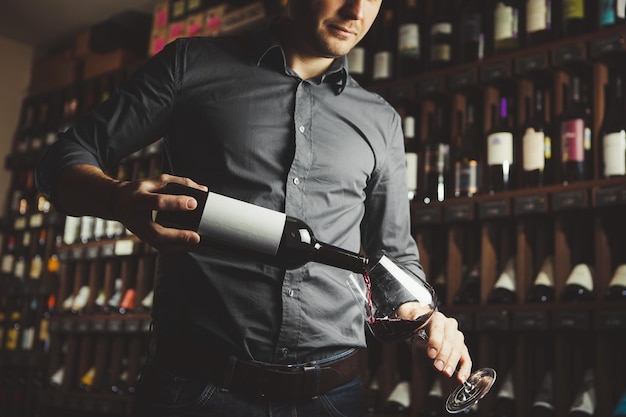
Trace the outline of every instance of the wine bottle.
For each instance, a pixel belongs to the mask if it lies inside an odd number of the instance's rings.
[[[625,4],[623,0],[598,0],[597,7],[598,27],[601,28],[624,23],[625,19]]]
[[[624,97],[622,75],[614,71],[610,73],[609,82],[606,89],[606,99],[605,110],[600,135],[602,142],[602,162],[603,168],[602,173],[604,177],[608,178],[626,175],[626,119],[624,116],[626,109],[626,103]]]
[[[453,63],[453,27],[451,2],[444,0],[438,0],[435,4],[435,10],[430,27],[430,67],[434,69],[444,67]]]
[[[366,38],[364,38],[353,48],[350,51],[347,56],[349,73],[359,84],[364,85],[368,82],[367,65],[367,55]]]
[[[44,264],[45,252],[47,240],[47,231],[45,227],[40,230],[39,237],[37,243],[37,247],[34,255],[31,261],[29,271],[29,277],[36,280],[40,279],[43,273],[44,269]]]
[[[79,383],[79,388],[84,391],[90,392],[94,385],[94,381],[96,377],[96,366],[91,366],[81,377]]]
[[[626,302],[626,264],[622,264],[616,268],[615,272],[609,284],[605,298],[606,300],[611,301],[617,301]]]
[[[56,297],[54,293],[52,293],[48,296],[45,309],[43,311],[39,325],[38,339],[40,350],[46,353],[50,350],[51,337],[50,332],[50,320],[54,311],[56,302]]]
[[[555,300],[554,275],[553,256],[549,256],[545,258],[541,268],[534,281],[533,285],[527,294],[526,301],[529,303],[534,303],[551,302]]]
[[[474,305],[480,303],[480,263],[476,262],[470,270],[463,276],[461,288],[455,296],[453,302],[457,305]]]
[[[8,236],[5,250],[2,256],[2,261],[0,265],[0,271],[2,275],[7,277],[12,275],[14,267],[15,261],[16,239],[15,235],[12,234]]]
[[[459,136],[461,142],[457,146],[457,150],[455,158],[455,172],[454,193],[455,197],[471,197],[479,192],[482,181],[482,172],[480,160],[480,154],[477,143],[480,135],[475,116],[474,103],[468,102],[465,113],[466,117],[465,126],[463,130],[463,134]],[[458,125],[463,125],[460,121]]]
[[[135,308],[136,290],[133,288],[128,288],[122,297],[118,311],[121,314],[125,314],[129,312],[132,312]]]
[[[595,378],[593,369],[586,369],[583,379],[582,384],[574,399],[568,414],[566,415],[569,417],[590,417],[594,416],[596,405]]]
[[[64,380],[65,372],[65,367],[61,366],[52,374],[49,380],[49,383],[52,388],[60,389],[62,385]]]
[[[493,32],[494,52],[499,53],[516,49],[520,47],[519,38],[519,20],[520,8],[518,0],[496,0],[493,9]]]
[[[508,110],[509,100],[504,96],[500,98],[499,111],[499,117],[496,117],[497,113],[497,106],[492,106],[492,113],[493,127],[487,138],[487,162],[489,173],[489,189],[491,193],[505,191],[512,188],[514,154],[513,149],[514,137],[509,120],[509,114]]]
[[[491,304],[510,304],[515,303],[517,298],[516,287],[515,258],[511,257],[507,262],[501,273],[495,283],[493,288],[490,292],[488,296],[487,302]]]
[[[360,273],[366,270],[368,259],[364,256],[327,244],[316,239],[310,227],[301,220],[275,211],[211,192],[207,192],[170,182],[162,191],[167,194],[190,195],[199,203],[194,211],[162,211],[157,213],[155,221],[163,226],[197,231],[201,237],[201,243],[218,248],[228,249],[289,269],[297,268],[311,261],[317,262]]]
[[[526,23],[525,28],[527,45],[538,45],[549,41],[553,39],[554,35],[552,20],[552,0],[526,0]]]
[[[38,300],[37,297],[32,297],[29,307],[24,317],[22,325],[22,329],[20,337],[20,348],[23,350],[27,350],[29,351],[33,349],[35,340],[38,304]]]
[[[63,236],[63,243],[69,245],[75,243],[79,235],[81,221],[80,217],[67,216],[65,220]]]
[[[373,57],[373,66],[372,79],[375,81],[385,80],[393,77],[394,49],[391,34],[396,32],[394,30],[394,10],[389,6],[381,10],[382,16],[381,22],[378,27],[375,49]]]
[[[83,314],[85,306],[87,305],[90,295],[90,288],[87,284],[80,287],[73,300],[71,308],[71,312],[75,314]]]
[[[484,44],[485,40],[482,2],[479,0],[471,0],[467,1],[463,1],[462,7],[460,13],[459,36],[460,40],[459,55],[460,62],[470,62],[482,60],[484,56]]]
[[[593,272],[593,268],[586,264],[580,263],[573,268],[566,281],[563,289],[561,293],[561,300],[577,302],[592,301],[594,297]]]
[[[550,130],[547,123],[544,118],[544,112],[543,93],[541,89],[536,87],[534,97],[534,111],[532,115],[528,112],[529,116],[522,128],[522,160],[523,180],[525,187],[538,187],[552,182],[552,142]]]
[[[512,373],[509,371],[498,392],[493,410],[490,411],[489,416],[492,417],[515,417],[515,396],[513,378]]]
[[[443,201],[448,193],[446,189],[449,185],[449,164],[450,152],[447,132],[445,128],[443,105],[436,102],[434,112],[434,123],[429,124],[430,130],[424,148],[424,202],[427,204],[434,201]]]
[[[626,417],[626,391],[624,391],[621,396],[613,412],[613,417]]]
[[[542,379],[540,387],[535,396],[531,409],[531,417],[555,417],[555,413],[553,387],[552,373],[549,371],[545,373]]]
[[[561,12],[562,20],[562,35],[565,37],[569,37],[582,34],[593,30],[592,13],[593,15],[593,2],[586,0],[563,0]]]
[[[385,412],[389,414],[402,414],[409,411],[411,403],[410,398],[410,383],[404,380],[397,383],[385,402],[384,407]]]
[[[588,111],[581,98],[581,80],[579,76],[573,75],[570,81],[569,102],[560,117],[560,126],[561,160],[562,180],[564,184],[576,181],[587,180],[590,172],[589,165],[591,161],[591,138],[592,134]]]
[[[418,415],[420,417],[443,417],[444,403],[442,385],[440,377],[436,377],[425,399],[422,407]]]
[[[406,115],[403,119],[403,128],[405,148],[406,173],[408,189],[408,199],[413,200],[417,194],[418,182],[418,161],[419,157],[417,151],[415,132],[415,118],[411,115]]]
[[[401,8],[398,21],[398,31],[397,50],[399,67],[398,72],[398,77],[405,77],[417,74],[423,69],[423,64],[420,31],[420,18],[422,14],[418,9],[418,0],[403,0],[399,7]]]

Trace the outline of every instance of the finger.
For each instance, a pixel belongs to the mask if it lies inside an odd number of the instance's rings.
[[[185,177],[174,176],[169,174],[161,174],[157,179],[159,183],[159,188],[162,188],[169,183],[176,183],[187,186],[193,188],[199,189],[204,191],[208,191],[208,187],[200,184],[189,178]]]
[[[435,312],[431,317],[429,321],[429,328],[428,335],[429,335],[426,354],[429,358],[434,360],[438,355],[442,345],[444,332],[444,324],[445,318],[440,312]]]
[[[472,367],[472,361],[467,347],[465,344],[459,363],[460,365],[458,369],[457,376],[457,380],[462,383],[464,383],[470,375]]]
[[[157,247],[188,246],[191,245],[198,245],[200,242],[200,235],[194,231],[182,229],[168,228],[153,222],[153,227],[151,231],[152,239],[148,239]]]

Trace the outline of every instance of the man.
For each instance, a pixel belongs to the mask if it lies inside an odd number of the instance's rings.
[[[381,0],[290,0],[285,15],[259,34],[232,38],[199,38],[178,40],[169,45],[96,110],[60,136],[41,161],[37,174],[38,185],[61,211],[74,215],[90,215],[119,220],[135,235],[160,250],[158,274],[153,308],[155,351],[143,373],[137,396],[137,415],[162,416],[363,416],[364,406],[354,351],[365,346],[362,316],[345,284],[346,271],[312,262],[299,269],[286,271],[231,254],[197,250],[200,237],[195,232],[165,228],[152,221],[153,210],[193,210],[198,204],[192,197],[159,194],[165,183],[175,182],[229,196],[306,220],[320,240],[357,252],[362,247],[368,254],[384,249],[397,259],[420,270],[416,245],[410,234],[402,134],[398,114],[378,96],[365,91],[348,75],[344,57],[369,30],[381,6]],[[436,369],[450,376],[458,366],[457,378],[462,381],[470,374],[471,360],[456,322],[436,312],[429,326],[430,337],[426,351]],[[123,157],[163,137],[166,175],[140,181],[118,182],[104,173]]]

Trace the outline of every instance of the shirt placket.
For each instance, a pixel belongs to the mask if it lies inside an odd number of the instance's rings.
[[[312,142],[311,138],[312,103],[311,84],[305,81],[300,81],[295,91],[294,126],[294,141],[295,145],[294,156],[286,181],[285,198],[285,213],[289,216],[296,217],[306,221],[306,195],[305,190],[307,178],[312,162]],[[276,358],[284,362],[293,362],[297,360],[297,345],[300,338],[302,314],[300,303],[300,298],[305,295],[301,293],[302,281],[305,277],[307,268],[305,267],[287,271],[283,282],[282,293],[282,321],[277,345]]]

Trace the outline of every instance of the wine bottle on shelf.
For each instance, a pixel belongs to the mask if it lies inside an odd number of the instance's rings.
[[[605,90],[606,94],[605,108],[600,137],[602,141],[602,175],[607,178],[626,175],[626,119],[624,115],[626,111],[626,103],[624,98],[623,83],[622,75],[616,71],[610,72],[609,82]]]
[[[418,8],[418,0],[402,0],[398,21],[398,38],[397,43],[398,65],[398,77],[405,77],[417,74],[423,69],[423,63],[421,43],[422,40],[420,35],[421,25],[420,23],[422,14]]]
[[[525,23],[526,41],[527,45],[536,45],[548,42],[554,38],[554,31],[552,19],[552,0],[526,0],[526,14]]]
[[[86,306],[88,302],[90,295],[90,288],[87,284],[80,287],[73,300],[71,308],[71,312],[74,314],[83,314]]]
[[[624,23],[625,19],[626,5],[623,0],[597,0],[597,14],[598,20],[597,24],[600,29],[606,27]]]
[[[553,256],[546,256],[540,270],[535,278],[533,285],[527,294],[526,301],[529,303],[534,303],[553,302],[555,299],[554,276],[554,271]]]
[[[560,132],[560,141],[562,181],[565,184],[572,182],[588,179],[590,173],[592,132],[588,109],[582,101],[581,90],[581,78],[577,75],[573,75],[570,80],[569,89],[569,101],[563,112],[559,118]]]
[[[529,116],[522,128],[522,160],[523,180],[525,187],[539,187],[552,182],[553,167],[552,166],[552,136],[550,132],[549,125],[544,118],[544,103],[543,92],[541,88],[537,87],[534,94],[534,112],[530,116],[530,109],[526,112]]]
[[[460,47],[459,48],[459,60],[462,62],[471,62],[483,60],[484,55],[484,44],[485,40],[482,1],[479,0],[462,1],[462,7],[460,11],[459,38]]]
[[[595,374],[592,368],[586,370],[583,379],[582,384],[575,397],[567,415],[569,417],[590,417],[594,416],[596,407]]]
[[[375,41],[375,47],[373,57],[373,65],[372,80],[377,81],[389,79],[393,77],[394,73],[394,45],[392,33],[395,33],[394,26],[394,12],[390,5],[385,8],[383,4],[383,10],[381,10],[382,18],[376,28],[377,29]]]
[[[201,237],[201,243],[218,249],[227,248],[237,253],[288,269],[297,268],[311,261],[317,262],[360,273],[365,272],[368,260],[365,256],[322,242],[316,239],[311,228],[301,220],[275,211],[212,192],[207,192],[170,182],[162,191],[167,194],[190,195],[199,203],[194,211],[162,211],[157,213],[155,221],[163,226],[197,231]]]
[[[18,349],[19,338],[21,326],[21,300],[19,297],[13,310],[10,315],[10,322],[8,327],[6,331],[5,342],[5,349],[11,351]]]
[[[91,366],[81,377],[79,383],[79,389],[87,392],[91,391],[94,386],[94,382],[96,377],[96,366]]]
[[[488,296],[487,302],[491,304],[510,304],[515,303],[517,299],[516,284],[515,259],[516,258],[512,257],[506,262],[505,266],[500,274]]]
[[[431,120],[434,119],[434,123],[430,123],[428,136],[424,148],[424,203],[429,203],[435,201],[443,201],[448,194],[447,188],[449,187],[450,180],[449,175],[450,155],[449,136],[448,132],[445,128],[446,122],[444,119],[444,109],[442,103],[435,103],[434,113]]]
[[[120,305],[118,311],[121,314],[126,314],[130,312],[134,311],[135,307],[136,294],[136,290],[133,288],[128,288],[125,292],[120,302]]]
[[[63,243],[67,245],[71,245],[77,241],[79,235],[81,223],[81,218],[72,216],[66,216],[64,227],[63,238]]]
[[[389,395],[384,405],[385,413],[392,415],[400,415],[407,412],[411,406],[410,383],[404,380],[397,383]]]
[[[141,301],[141,306],[144,312],[145,311],[150,311],[152,307],[153,303],[154,295],[154,290],[150,290],[146,295]]]
[[[413,200],[417,194],[418,182],[418,160],[419,158],[417,150],[416,141],[415,117],[411,115],[405,115],[403,118],[403,129],[405,149],[406,172],[408,191],[408,199]]]
[[[435,9],[429,30],[430,36],[430,68],[435,69],[447,66],[453,64],[453,35],[452,4],[447,0],[438,0],[435,4]]]
[[[562,35],[565,37],[569,37],[582,34],[591,30],[592,25],[591,18],[591,10],[590,1],[582,0],[563,0],[561,5],[562,27]]]
[[[493,8],[493,36],[494,52],[499,53],[516,49],[520,47],[519,32],[519,21],[521,8],[519,4],[519,0],[495,0]]]
[[[549,371],[544,374],[541,384],[534,398],[530,413],[531,417],[554,417],[556,416],[554,404],[554,388],[553,384],[552,373]]]
[[[359,84],[364,85],[368,83],[367,62],[367,57],[369,56],[367,52],[367,37],[361,40],[355,47],[351,49],[347,56],[349,73]]]
[[[564,301],[580,302],[591,301],[594,299],[594,284],[593,269],[589,264],[581,263],[575,266],[570,273],[566,281],[563,289],[561,293],[561,300]]]
[[[443,417],[444,404],[443,391],[442,387],[441,378],[436,376],[419,412],[418,417]]]
[[[37,318],[38,304],[38,300],[36,296],[30,300],[29,307],[24,317],[22,325],[22,329],[20,337],[20,349],[29,351],[32,350],[34,346],[36,332]]]
[[[120,278],[116,278],[114,281],[114,289],[113,293],[107,302],[105,306],[105,312],[109,313],[117,310],[121,304],[122,296],[122,288],[123,280]]]
[[[80,229],[79,233],[81,242],[86,243],[93,240],[94,232],[94,225],[95,217],[91,216],[82,216],[80,222]]]
[[[4,277],[8,277],[12,275],[15,263],[16,239],[15,234],[10,234],[7,239],[5,250],[2,256],[2,261],[0,265],[0,271]]]
[[[65,368],[64,366],[60,366],[51,376],[49,380],[49,384],[52,388],[59,389],[60,389],[63,383],[65,374]]]
[[[480,153],[478,147],[478,141],[481,135],[476,122],[474,103],[468,102],[465,114],[465,125],[462,135],[459,135],[460,143],[457,144],[457,149],[455,157],[455,171],[454,194],[457,197],[471,197],[475,195],[479,192],[482,181],[482,172],[480,160]],[[458,123],[462,126],[462,121]],[[462,117],[459,112],[459,117]]]
[[[455,296],[453,301],[455,305],[474,305],[480,303],[480,263],[476,262],[468,272],[463,276],[461,288]]]
[[[43,311],[41,317],[39,324],[38,339],[39,346],[41,351],[47,353],[50,349],[51,338],[50,331],[50,320],[53,314],[55,307],[56,301],[56,297],[54,293],[51,293],[47,299],[46,306]]]
[[[494,407],[489,414],[490,417],[515,417],[515,397],[513,377],[512,373],[510,371],[505,378],[498,392],[495,402]]]
[[[32,258],[30,262],[29,275],[30,279],[38,280],[42,277],[44,269],[44,262],[47,239],[47,232],[46,228],[41,228],[38,239],[35,253]]]
[[[487,137],[487,161],[489,176],[489,189],[491,193],[505,191],[513,188],[514,136],[509,119],[509,99],[503,95],[500,99],[499,107],[494,105],[492,107],[492,128]]]
[[[608,301],[615,301],[626,302],[626,264],[622,264],[616,268],[615,272],[609,284],[606,294],[605,299]]]

